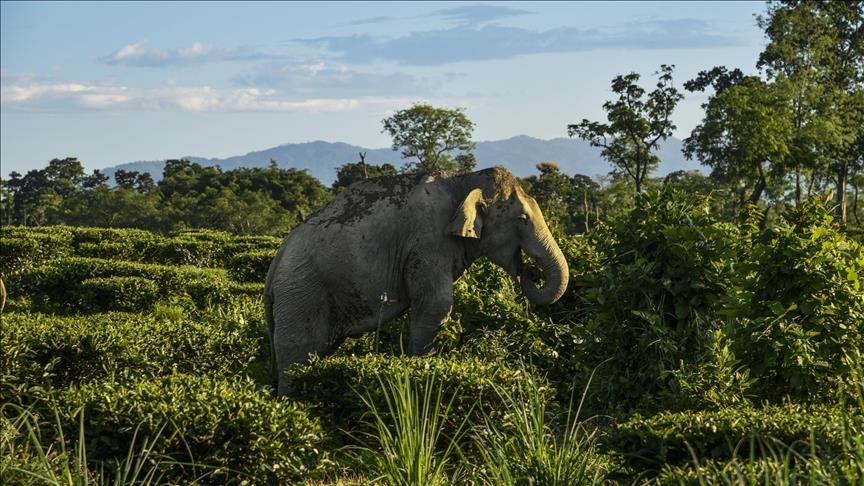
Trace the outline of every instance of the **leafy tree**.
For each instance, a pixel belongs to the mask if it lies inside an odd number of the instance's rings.
[[[611,83],[612,91],[618,95],[617,100],[604,103],[603,107],[607,114],[608,123],[595,122],[584,119],[579,123],[567,125],[570,138],[575,136],[588,141],[593,146],[603,148],[601,155],[612,164],[614,173],[626,175],[634,181],[636,194],[641,192],[647,175],[658,167],[659,159],[654,152],[659,146],[660,142],[668,138],[676,127],[672,122],[670,117],[676,105],[683,97],[672,84],[672,73],[674,66],[664,64],[658,73],[659,79],[655,90],[647,94],[637,83],[641,76],[636,73],[616,76]]]
[[[770,1],[767,14],[758,18],[759,24],[765,31],[768,42],[756,66],[763,69],[770,80],[787,83],[793,87],[790,98],[795,109],[798,134],[795,153],[797,167],[811,167],[816,173],[831,174],[836,186],[837,217],[846,222],[847,191],[850,175],[860,169],[864,134],[864,2],[824,2],[811,0]],[[796,193],[796,200],[800,199],[800,188]]]
[[[348,163],[344,164],[337,169],[337,178],[332,186],[333,190],[337,192],[353,183],[364,179],[397,174],[397,170],[395,166],[387,163],[380,165],[370,164],[363,162]]]
[[[738,208],[747,200],[754,203],[760,200],[773,175],[782,175],[785,170],[784,164],[789,157],[793,134],[792,112],[786,100],[785,86],[781,84],[767,84],[755,76],[747,76],[732,84],[724,86],[703,105],[705,112],[703,120],[684,141],[684,154],[689,158],[695,157],[703,164],[712,168],[712,178],[739,194]]]
[[[140,173],[137,171],[127,171],[119,169],[115,172],[114,177],[116,182],[119,187],[127,189],[135,190],[141,193],[147,193],[155,189],[156,185],[152,177],[148,172]]]
[[[107,182],[109,178],[105,175],[98,169],[94,169],[91,175],[84,177],[81,183],[82,189],[87,190],[99,187],[103,185]]]
[[[406,172],[420,172],[424,173],[442,171],[470,172],[477,162],[470,153],[475,147],[475,143],[471,141],[474,125],[461,108],[451,109],[437,108],[427,104],[416,104],[410,108],[398,111],[393,116],[383,119],[384,132],[389,133],[393,139],[393,150],[401,150],[402,158],[407,160],[402,170]],[[457,151],[462,152],[453,155]]]

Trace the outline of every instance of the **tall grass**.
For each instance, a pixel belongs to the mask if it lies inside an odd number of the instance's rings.
[[[478,483],[504,486],[530,484],[534,485],[563,486],[601,483],[609,470],[609,460],[597,453],[595,431],[590,430],[579,418],[582,400],[574,411],[571,403],[562,426],[557,427],[551,422],[542,385],[535,380],[531,380],[526,384],[520,384],[513,392],[500,388],[495,388],[506,405],[507,414],[501,419],[484,415],[484,425],[477,431],[478,449],[484,461],[483,467],[477,469],[475,479]]]
[[[441,385],[437,382],[433,374],[415,382],[406,371],[393,377],[383,378],[379,376],[385,404],[384,408],[379,407],[373,397],[367,394],[360,396],[370,411],[377,433],[372,435],[374,446],[365,448],[374,456],[379,476],[373,480],[392,486],[424,485],[435,486],[455,483],[460,474],[458,466],[458,443],[465,431],[466,418],[463,417],[452,436],[446,438],[443,433],[445,422],[455,419],[451,415],[453,399],[444,404]]]
[[[41,420],[39,414],[14,404],[5,404],[0,409],[0,479],[3,484],[52,486],[131,485],[143,486],[165,484],[164,472],[169,464],[176,464],[176,461],[161,456],[153,451],[153,446],[158,440],[164,428],[151,438],[141,436],[136,429],[125,457],[108,463],[104,462],[91,463],[87,457],[84,409],[79,409],[73,413],[72,419],[78,422],[77,434],[67,438],[59,408],[56,403],[51,405],[52,421]]]

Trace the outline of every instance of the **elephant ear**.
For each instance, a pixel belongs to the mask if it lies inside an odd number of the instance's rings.
[[[481,189],[475,187],[459,205],[446,229],[447,234],[468,238],[480,238],[483,222],[482,211],[485,207],[485,203]]]

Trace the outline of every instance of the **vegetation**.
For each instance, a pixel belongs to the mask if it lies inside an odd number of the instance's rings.
[[[856,197],[862,169],[861,6],[853,2],[772,2],[760,22],[769,38],[757,75],[745,76],[739,68],[713,67],[684,84],[686,89],[709,91],[703,120],[685,144],[687,153],[708,165],[711,174],[676,172],[661,180],[651,178],[652,148],[617,136],[625,152],[643,150],[639,170],[599,181],[563,173],[553,161],[538,161],[538,174],[522,181],[540,204],[570,266],[569,291],[550,308],[532,308],[508,274],[485,259],[478,261],[455,283],[453,312],[438,334],[437,356],[403,357],[406,319],[400,317],[376,333],[348,340],[335,355],[290,369],[291,392],[286,400],[273,398],[261,297],[266,271],[284,233],[351,181],[397,172],[392,165],[345,164],[332,191],[302,172],[269,168],[226,171],[170,160],[159,183],[149,174],[119,172],[112,187],[99,171],[85,176],[77,159],[54,159],[45,168],[3,181],[0,274],[9,294],[0,329],[0,479],[5,484],[596,484],[862,484],[864,477],[864,252]],[[628,123],[650,128],[650,101],[631,75],[617,78],[624,104],[608,103],[610,126],[588,123],[584,129],[627,130]],[[658,87],[670,112],[677,98],[667,67]],[[402,170],[431,170],[453,153],[410,161]]]
[[[406,160],[403,171],[424,173],[443,171],[471,172],[476,162],[471,152],[475,145],[472,139],[474,124],[465,114],[463,109],[453,109],[437,108],[427,104],[416,104],[410,108],[398,111],[393,115],[383,120],[384,130],[393,137],[393,150],[401,150],[402,158]]]

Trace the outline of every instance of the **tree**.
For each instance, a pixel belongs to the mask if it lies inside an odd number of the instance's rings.
[[[477,145],[471,141],[474,125],[461,108],[451,109],[437,108],[427,104],[416,104],[410,108],[398,111],[393,115],[383,120],[384,132],[389,133],[393,139],[392,150],[401,150],[402,158],[407,161],[401,170],[408,172],[418,172],[425,173],[443,171],[470,172],[474,167],[476,161],[470,153]]]
[[[380,165],[370,164],[363,162],[346,163],[337,169],[337,178],[332,186],[333,190],[337,192],[353,183],[364,179],[398,174],[395,166],[387,163]]]
[[[676,105],[683,97],[672,84],[672,73],[674,66],[663,64],[660,69],[656,89],[645,96],[645,90],[636,84],[641,76],[636,73],[616,76],[611,83],[612,91],[618,95],[618,100],[605,102],[603,107],[607,114],[608,123],[595,122],[584,119],[578,124],[568,124],[568,133],[571,138],[575,136],[588,141],[593,146],[603,148],[601,155],[613,165],[613,173],[626,175],[634,181],[636,194],[641,192],[647,175],[659,166],[659,159],[654,152],[659,146],[660,142],[666,140],[676,128],[670,117]]]
[[[785,172],[784,164],[788,158],[793,135],[792,112],[786,100],[787,94],[782,84],[767,84],[756,76],[747,76],[732,84],[723,86],[703,106],[705,113],[703,120],[684,141],[684,155],[689,158],[695,157],[703,164],[712,168],[711,178],[739,194],[738,208],[746,199],[754,203],[759,201],[772,179],[780,179]]]
[[[831,174],[836,186],[837,215],[842,221],[846,221],[847,191],[850,175],[859,170],[862,157],[860,140],[864,137],[864,3],[857,1],[843,1],[788,0],[770,2],[766,15],[758,18],[759,24],[765,31],[768,42],[756,66],[764,70],[769,80],[788,83],[793,89],[790,99],[795,109],[798,135],[794,150],[796,166],[811,166],[814,171]]]

